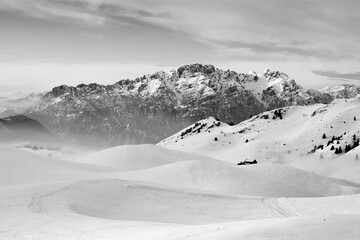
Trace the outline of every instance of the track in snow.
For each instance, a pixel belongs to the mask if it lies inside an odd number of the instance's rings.
[[[297,213],[287,207],[281,203],[279,201],[277,198],[261,198],[261,202],[268,207],[269,207],[274,214],[274,216],[281,217],[292,217],[299,216],[301,215]]]

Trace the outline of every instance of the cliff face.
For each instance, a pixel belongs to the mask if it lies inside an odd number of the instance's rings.
[[[169,73],[159,72],[131,80],[122,80],[112,85],[82,84],[76,87],[62,86],[56,87],[42,98],[41,102],[27,111],[26,115],[40,122],[53,132],[65,138],[78,139],[108,146],[121,144],[154,143],[201,119],[211,116],[219,118],[223,121],[237,123],[246,119],[250,116],[267,110],[290,105],[305,105],[317,103],[328,103],[333,99],[329,94],[319,92],[315,90],[304,90],[285,74],[277,71],[266,70],[263,75],[238,73],[229,70],[225,71],[210,65],[193,64],[183,66]]]

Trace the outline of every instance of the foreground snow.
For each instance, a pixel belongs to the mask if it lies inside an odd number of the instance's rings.
[[[102,151],[73,162],[44,158],[35,154],[0,145],[0,239],[178,239],[349,239],[360,239],[360,204],[359,185],[353,183],[331,178],[327,178],[290,167],[269,163],[242,167],[220,161],[212,158],[189,153],[183,153],[149,145],[123,146]]]

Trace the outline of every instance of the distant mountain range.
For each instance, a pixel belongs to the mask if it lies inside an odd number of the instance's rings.
[[[20,95],[20,93],[18,93],[13,96],[9,97],[0,97],[0,118],[4,118],[16,115],[17,114],[22,114],[24,111],[33,106],[44,96],[44,93],[31,93],[25,96],[18,97],[15,97]]]
[[[122,80],[112,85],[82,84],[74,87],[64,85],[53,88],[23,114],[39,122],[52,132],[64,138],[105,146],[145,143],[155,143],[165,138],[197,121],[212,116],[220,119],[225,122],[236,124],[256,114],[281,107],[296,105],[311,105],[317,103],[331,103],[335,97],[345,97],[359,91],[359,87],[347,87],[342,94],[339,90],[325,89],[321,91],[304,89],[286,74],[278,71],[266,70],[263,74],[249,73],[237,73],[233,71],[218,69],[211,65],[192,64],[183,66],[167,73],[162,71],[140,77],[133,80]]]
[[[331,88],[327,87],[321,90],[322,92],[330,94],[333,98],[353,98],[360,94],[360,86],[351,85],[347,84],[342,84],[344,85],[336,86]]]

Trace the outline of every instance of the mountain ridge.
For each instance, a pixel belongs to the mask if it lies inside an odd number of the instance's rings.
[[[26,111],[26,115],[37,120],[53,132],[64,137],[76,138],[93,142],[100,139],[104,146],[111,146],[124,144],[155,143],[167,137],[185,127],[208,116],[213,116],[221,119],[226,122],[238,123],[254,115],[264,111],[291,105],[309,105],[317,103],[329,103],[335,98],[328,93],[315,90],[305,90],[286,74],[279,71],[266,70],[264,74],[248,73],[238,73],[234,71],[216,68],[212,65],[190,64],[168,72],[160,71],[130,80],[129,79],[121,80],[112,85],[88,84],[80,84],[75,87],[65,85],[57,86],[42,97],[40,102]]]

